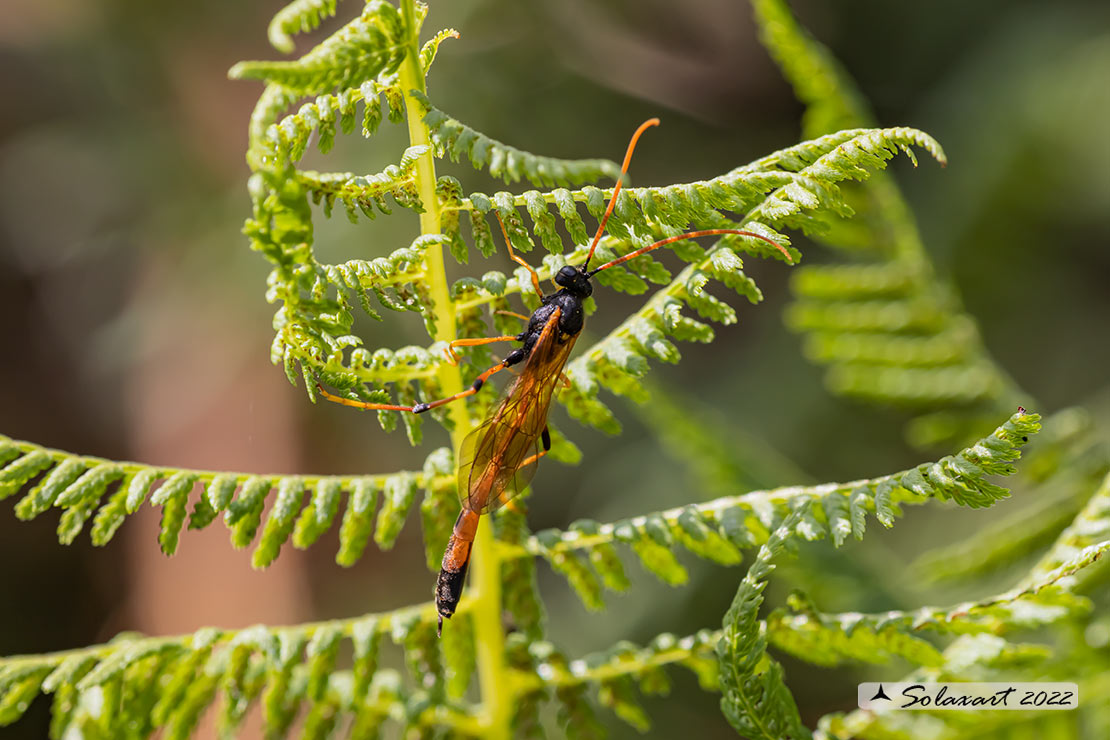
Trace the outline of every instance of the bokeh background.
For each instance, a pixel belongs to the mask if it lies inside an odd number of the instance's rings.
[[[225,78],[236,60],[279,56],[265,42],[265,27],[280,1],[152,3],[129,0],[4,0],[0,19],[0,433],[75,452],[173,466],[271,473],[369,473],[418,468],[427,450],[448,438],[429,425],[422,450],[380,430],[372,416],[330,405],[313,407],[268,360],[273,308],[263,301],[268,266],[238,232],[247,213],[246,124],[260,86]],[[895,167],[941,274],[952,277],[994,355],[1049,411],[1074,403],[1098,403],[1107,381],[1110,339],[1110,8],[1098,0],[941,2],[913,5],[867,0],[832,3],[793,2],[796,13],[853,75],[882,125],[912,125],[932,133],[947,149],[950,166]],[[634,126],[651,115],[664,120],[642,140],[632,171],[635,184],[657,184],[708,178],[798,140],[800,107],[755,37],[747,4],[725,0],[532,2],[434,1],[426,28],[456,27],[463,38],[444,44],[428,85],[437,106],[494,137],[540,154],[619,158]],[[0,654],[42,652],[104,641],[123,630],[176,634],[207,625],[279,624],[383,610],[429,598],[431,585],[414,522],[389,554],[370,548],[355,568],[336,566],[334,534],[305,553],[286,548],[273,568],[255,573],[221,527],[185,533],[174,559],[158,553],[156,513],[135,516],[107,548],[57,545],[50,516],[22,524],[8,501],[0,505]],[[789,276],[781,264],[751,264],[767,298],[706,347],[684,347],[684,363],[652,372],[738,450],[739,478],[752,486],[839,480],[890,472],[935,456],[903,441],[904,413],[833,399],[781,320]],[[554,416],[587,455],[577,469],[550,464],[538,478],[529,516],[534,530],[583,517],[609,520],[711,497],[683,461],[670,456],[642,410],[616,399],[625,432],[611,439]],[[903,575],[917,552],[964,536],[994,514],[915,509],[891,537],[878,533],[833,555],[825,548],[788,571],[826,609],[874,610],[958,598],[958,591],[925,591]],[[602,615],[588,614],[561,581],[540,568],[551,637],[573,655],[669,630],[681,635],[718,624],[741,573],[690,559],[692,585],[673,591],[631,566],[634,586]],[[672,698],[647,702],[657,736],[732,737],[712,697],[677,670]],[[353,227],[341,216],[318,227],[318,250],[324,258],[376,257],[410,241],[417,217],[409,214]],[[851,702],[858,673],[813,670],[787,661],[788,680],[808,721]],[[403,127],[386,127],[371,141],[345,136],[319,167],[370,173],[395,160],[406,142]],[[407,317],[370,328],[369,346],[427,343],[418,322]],[[643,299],[604,292],[590,330],[599,336]],[[40,699],[27,717],[0,738],[44,737],[48,703]],[[443,165],[471,190],[495,189],[465,166]],[[508,268],[500,255],[454,274]],[[616,737],[636,734],[612,720]],[[807,261],[823,257],[802,242]]]

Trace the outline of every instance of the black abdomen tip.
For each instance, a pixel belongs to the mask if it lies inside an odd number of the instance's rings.
[[[435,601],[438,615],[442,618],[451,618],[456,611],[461,595],[467,570],[465,566],[457,571],[441,570],[438,575],[435,590]]]

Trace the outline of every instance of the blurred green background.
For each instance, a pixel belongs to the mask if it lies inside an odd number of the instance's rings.
[[[226,70],[239,59],[278,57],[265,43],[265,24],[282,3],[5,0],[0,21],[0,433],[75,452],[175,466],[280,473],[369,473],[416,467],[447,435],[429,425],[421,450],[381,431],[373,417],[335,406],[312,406],[268,361],[273,308],[263,301],[268,264],[246,248],[246,124],[260,86],[226,80]],[[1050,411],[1105,394],[1110,343],[1110,6],[1103,2],[940,2],[918,5],[861,0],[842,3],[794,2],[800,20],[840,59],[870,101],[879,124],[921,127],[945,145],[951,165],[895,166],[941,274],[951,276],[999,362]],[[664,119],[640,144],[631,174],[638,185],[706,179],[798,140],[801,108],[756,39],[745,2],[433,2],[426,30],[455,26],[462,38],[444,44],[428,85],[437,106],[493,137],[534,152],[567,157],[619,157],[634,126],[654,114]],[[356,568],[334,565],[335,534],[304,554],[287,549],[272,570],[255,574],[221,529],[184,533],[178,555],[167,561],[157,550],[154,514],[130,521],[110,547],[58,546],[49,517],[18,523],[7,501],[0,512],[0,654],[39,652],[103,641],[120,631],[183,632],[208,624],[284,623],[388,609],[429,598],[431,587],[415,522],[389,554],[370,548]],[[740,306],[740,324],[720,329],[714,345],[683,347],[684,363],[653,372],[743,453],[742,479],[755,486],[846,479],[894,471],[933,456],[903,442],[904,413],[833,399],[782,323],[789,270],[751,262],[767,300],[759,307]],[[563,527],[580,516],[605,521],[711,497],[681,460],[670,458],[635,406],[616,400],[625,433],[608,439],[555,413],[556,422],[587,454],[578,468],[549,465],[537,479],[529,517],[532,528]],[[959,591],[926,591],[901,575],[918,552],[955,540],[1021,500],[988,511],[916,510],[889,537],[881,532],[832,555],[824,545],[789,571],[826,609],[874,610],[961,598]],[[679,635],[718,625],[741,573],[687,558],[694,579],[685,589],[671,590],[630,567],[634,586],[602,615],[588,614],[560,580],[540,569],[551,637],[573,655],[669,630]],[[353,227],[341,216],[318,225],[318,254],[329,260],[378,257],[411,240],[417,217],[409,213]],[[658,736],[732,737],[713,696],[700,693],[691,677],[677,673],[673,697],[647,703]],[[387,127],[371,141],[344,136],[327,157],[311,153],[308,166],[371,173],[396,160],[407,142],[404,127]],[[815,670],[787,661],[788,679],[807,721],[851,703],[858,674]],[[417,319],[392,316],[363,335],[371,347],[428,342]],[[588,331],[599,336],[644,299],[604,291]],[[30,715],[1,737],[43,737],[48,704],[40,698]],[[497,189],[466,166],[442,164],[470,190]],[[508,267],[500,254],[485,264],[476,256],[453,277]],[[808,262],[828,257],[800,241]],[[636,734],[610,718],[616,736]]]

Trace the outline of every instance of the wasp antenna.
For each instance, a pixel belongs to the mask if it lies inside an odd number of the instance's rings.
[[[633,135],[628,146],[622,165],[620,177],[617,181],[603,217],[591,244],[583,269],[587,268],[594,252],[604,232],[606,224],[614,208],[616,198],[622,187],[623,181],[628,170],[635,147],[640,136],[649,128],[660,124],[660,120],[656,118],[651,118],[640,125]]]
[[[590,271],[587,273],[591,276],[601,271],[628,261],[648,252],[671,243],[683,240],[705,236],[731,234],[752,237],[762,240],[772,245],[784,254],[789,264],[794,264],[794,260],[785,248],[770,238],[753,232],[733,229],[714,229],[710,230],[694,231],[661,240],[650,245],[636,250]]]

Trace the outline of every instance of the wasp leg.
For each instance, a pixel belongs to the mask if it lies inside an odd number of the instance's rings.
[[[505,310],[497,310],[493,312],[496,314],[514,317],[522,320],[526,322],[530,321],[531,317],[516,312]]]
[[[548,454],[548,450],[545,449],[526,458],[518,465],[518,469],[524,468],[537,462],[541,458]]]
[[[454,365],[458,365],[460,358],[453,348],[461,346],[478,346],[503,341],[518,341],[518,336],[499,336],[495,337],[475,338],[458,339],[452,340],[445,349],[444,353],[450,363]]]
[[[414,411],[416,407],[365,402],[337,396],[327,391],[317,383],[317,390],[323,398],[329,401],[344,405],[362,409],[372,410]]]
[[[518,348],[509,353],[503,361],[493,366],[478,376],[470,388],[451,396],[428,403],[419,403],[410,408],[405,406],[404,410],[410,410],[414,413],[422,413],[459,399],[473,395],[479,391],[489,377],[502,370],[518,363],[524,359],[526,355],[522,349]]]
[[[499,222],[508,250],[509,255],[512,260],[525,267],[530,273],[533,286],[538,296],[542,299],[544,296],[540,284],[538,274],[534,268],[521,258],[514,252],[506,229],[499,212],[494,209],[494,214]]]
[[[500,504],[517,513],[524,513],[524,510],[517,504],[516,491],[511,492],[505,489],[499,496]],[[545,426],[544,436],[548,438],[543,450],[532,455],[526,458],[517,466],[517,471],[531,465],[537,463],[539,459],[547,455],[550,447],[549,437]]]

